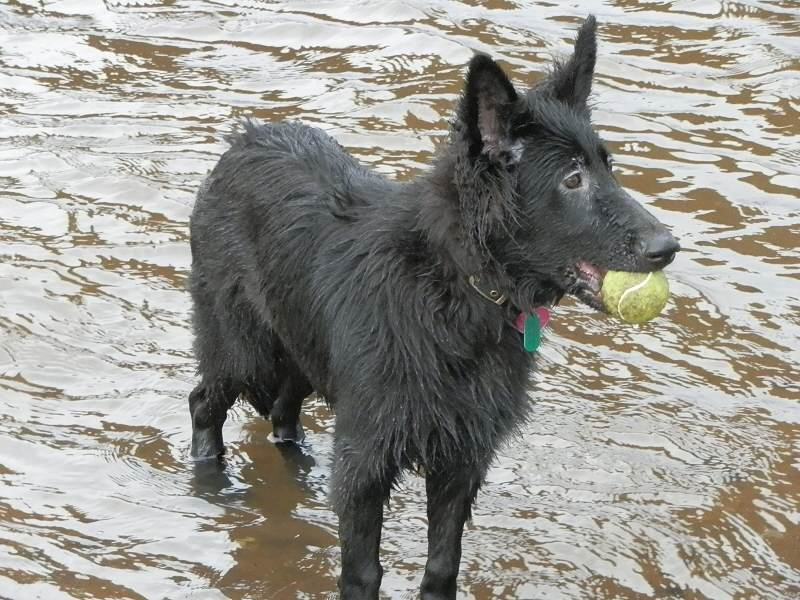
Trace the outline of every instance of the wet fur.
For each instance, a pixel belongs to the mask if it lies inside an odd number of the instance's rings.
[[[607,171],[603,148],[589,121],[588,97],[595,56],[595,24],[591,17],[581,30],[574,56],[535,88],[520,96],[494,61],[480,54],[471,61],[465,89],[449,138],[430,171],[407,183],[392,182],[365,168],[324,132],[298,123],[245,124],[200,190],[191,220],[192,267],[190,289],[194,304],[195,347],[202,381],[190,396],[195,457],[216,457],[223,452],[221,429],[228,409],[240,394],[272,421],[278,442],[303,439],[298,419],[302,399],[316,389],[337,413],[330,499],[340,519],[343,570],[339,583],[343,599],[376,598],[381,576],[378,553],[383,504],[403,470],[423,468],[428,491],[429,557],[422,585],[423,598],[455,598],[462,526],[497,449],[525,420],[532,399],[526,393],[535,355],[523,352],[520,334],[511,325],[518,311],[555,302],[574,285],[573,265],[581,258],[601,263],[607,268],[644,269],[630,238],[662,227],[634,201],[607,196],[615,187],[598,174],[597,213],[565,206],[558,198],[559,183],[577,155],[587,168]],[[509,293],[510,301],[499,307],[478,294],[468,283],[469,275],[478,275],[485,286]]]

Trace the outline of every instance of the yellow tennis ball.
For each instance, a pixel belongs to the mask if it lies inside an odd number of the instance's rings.
[[[601,293],[604,306],[610,313],[625,322],[630,323],[643,323],[658,316],[666,304],[669,296],[669,287],[667,278],[662,271],[646,273],[615,271],[608,271],[603,280]]]

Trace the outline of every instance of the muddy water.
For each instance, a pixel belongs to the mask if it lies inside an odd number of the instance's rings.
[[[502,452],[483,491],[464,542],[460,595],[474,599],[691,598],[800,598],[800,365],[800,3],[787,1],[584,2],[580,8],[549,2],[366,2],[362,3],[157,0],[0,1],[0,580],[1,598],[334,598],[338,556],[335,520],[325,504],[334,418],[321,401],[312,401],[304,418],[310,436],[304,449],[282,453],[267,442],[268,426],[247,408],[239,406],[224,428],[230,452],[223,472],[195,468],[188,458],[190,429],[185,400],[195,378],[184,283],[189,263],[187,223],[194,192],[221,152],[236,117],[297,118],[319,125],[384,174],[404,179],[423,169],[443,132],[465,63],[475,49],[503,58],[519,83],[534,81],[552,56],[565,52],[578,19],[593,11],[602,23],[594,119],[615,152],[619,178],[680,236],[685,250],[670,270],[675,298],[666,317],[642,328],[622,327],[569,301],[559,308],[533,384],[534,419]],[[385,598],[413,598],[425,559],[423,483],[409,476],[393,499],[384,534]]]

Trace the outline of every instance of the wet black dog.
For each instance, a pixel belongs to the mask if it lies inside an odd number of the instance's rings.
[[[422,598],[455,598],[463,524],[498,447],[524,421],[529,404],[528,379],[534,355],[524,351],[521,335],[513,325],[518,314],[554,304],[567,292],[600,309],[599,286],[605,269],[651,272],[670,263],[679,245],[663,226],[622,190],[612,174],[610,155],[593,129],[587,104],[596,57],[595,22],[590,16],[578,33],[573,56],[532,89],[519,94],[497,64],[482,54],[472,59],[450,137],[429,172],[408,183],[395,183],[367,170],[322,131],[298,124],[246,125],[202,187],[190,222],[193,259],[191,278],[197,353],[202,381],[190,395],[194,457],[216,457],[223,452],[221,428],[231,405],[240,394],[272,420],[277,441],[299,441],[303,435],[298,419],[302,400],[316,389],[337,412],[331,498],[339,519],[342,553],[341,592],[344,599],[377,598],[382,571],[378,558],[383,509],[393,484],[405,469],[423,468],[428,488],[429,552],[422,585]]]

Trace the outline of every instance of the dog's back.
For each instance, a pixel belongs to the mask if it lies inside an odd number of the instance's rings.
[[[335,219],[352,219],[359,208],[367,205],[381,187],[391,188],[393,183],[368,170],[345,151],[336,141],[321,130],[298,123],[281,123],[261,125],[246,120],[244,132],[230,138],[231,147],[222,157],[200,190],[192,218],[192,237],[202,234],[202,228],[214,220],[215,237],[224,232],[216,232],[217,218],[224,216],[227,223],[243,232],[250,230],[252,243],[257,243],[268,233],[270,241],[281,235],[290,236],[299,229],[320,228],[313,233],[318,236],[324,228],[335,223]],[[252,231],[257,227],[268,228],[263,231]]]

